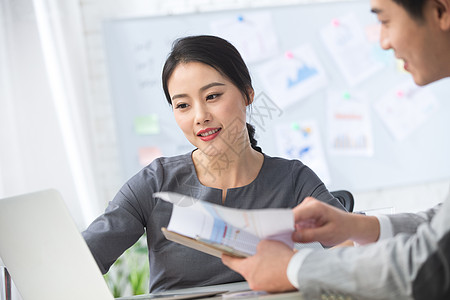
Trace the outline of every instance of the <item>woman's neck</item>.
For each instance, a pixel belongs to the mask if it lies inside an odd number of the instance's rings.
[[[198,149],[193,152],[192,157],[198,178],[203,185],[216,188],[221,189],[226,193],[226,189],[244,186],[250,184],[258,175],[264,160],[263,154],[248,146],[239,155],[231,151],[216,155],[210,156],[202,152]]]

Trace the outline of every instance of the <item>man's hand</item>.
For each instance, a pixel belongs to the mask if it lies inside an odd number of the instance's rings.
[[[252,290],[261,290],[269,292],[281,292],[291,290],[296,290],[288,280],[286,271],[290,260],[295,252],[282,242],[267,240],[262,240],[257,247],[257,252],[254,256],[247,258],[235,258],[225,255],[222,256],[222,262],[227,266],[242,275],[246,280]]]
[[[306,243],[310,242],[317,241],[326,246],[333,246],[348,240],[356,241],[360,244],[364,244],[377,241],[379,234],[379,225],[377,217],[348,213],[343,211],[310,197],[308,197],[296,207],[293,209],[296,229],[292,236],[293,241]]]

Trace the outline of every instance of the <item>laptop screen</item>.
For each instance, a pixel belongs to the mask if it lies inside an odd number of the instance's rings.
[[[103,277],[90,251],[72,219],[60,194],[54,190],[47,190],[8,198],[0,199],[0,255],[21,295],[24,300],[90,300],[112,300],[113,298]]]

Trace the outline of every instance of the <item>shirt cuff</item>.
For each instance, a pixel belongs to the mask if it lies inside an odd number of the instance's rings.
[[[287,272],[287,276],[290,282],[294,287],[298,289],[299,286],[298,281],[298,274],[302,264],[305,259],[313,250],[311,249],[303,249],[299,251],[291,258],[291,259],[288,265]]]
[[[379,236],[378,241],[390,238],[394,236],[393,231],[392,224],[388,216],[386,215],[376,215],[380,225],[380,232]]]

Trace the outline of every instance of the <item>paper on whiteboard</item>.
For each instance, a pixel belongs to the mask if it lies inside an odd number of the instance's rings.
[[[311,121],[306,121],[280,124],[276,126],[277,145],[280,156],[292,159],[298,159],[314,171],[326,185],[330,184],[330,176],[323,149],[318,125],[316,121],[310,120]]]
[[[375,59],[370,44],[367,40],[364,31],[353,13],[331,20],[330,24],[321,30],[321,36],[324,43],[330,54],[333,58],[350,86],[355,86],[382,68],[384,65]]]
[[[307,44],[286,52],[285,54],[260,65],[256,70],[265,90],[269,94],[271,98],[279,107],[284,108],[293,103],[302,99],[323,88],[327,83],[327,78],[323,67],[316,55],[311,45]]]
[[[232,43],[239,51],[246,63],[251,63],[266,59],[274,55],[278,52],[278,43],[273,24],[271,12],[259,12],[255,13],[237,14],[231,17],[218,20],[210,24],[212,32],[216,35],[225,39]]]
[[[373,136],[368,103],[365,97],[357,93],[341,92],[336,91],[328,93],[327,109],[328,123],[328,140],[329,150],[331,154],[338,155],[369,156],[373,155]]]
[[[406,138],[430,118],[439,108],[439,102],[428,88],[417,86],[411,79],[398,85],[392,89],[381,99],[374,104],[375,110],[386,126],[395,138],[400,141]]]

